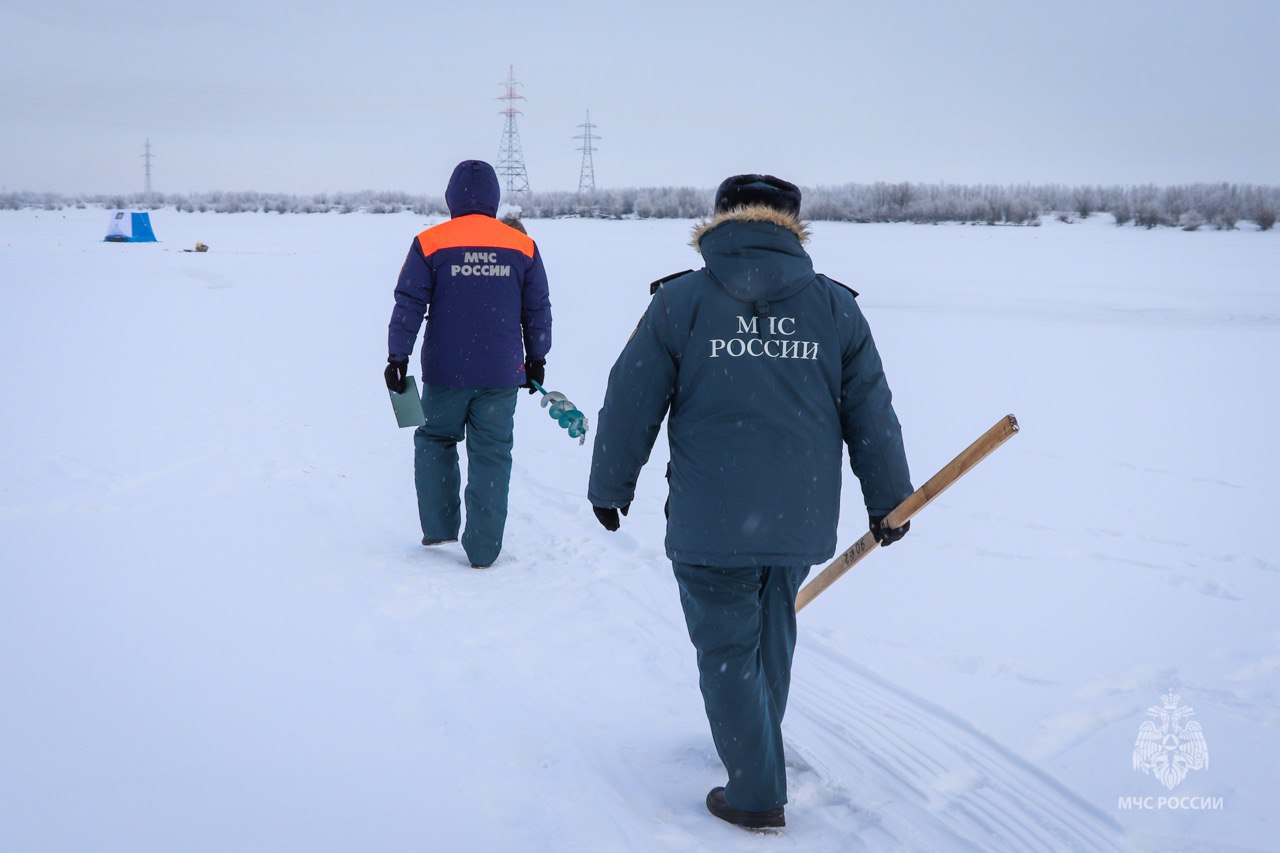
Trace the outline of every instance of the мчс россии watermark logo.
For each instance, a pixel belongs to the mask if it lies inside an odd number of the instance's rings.
[[[1142,723],[1132,751],[1132,769],[1152,776],[1171,791],[1184,780],[1191,771],[1207,769],[1209,761],[1208,747],[1200,723],[1189,719],[1195,713],[1193,709],[1180,704],[1181,697],[1171,692],[1162,695],[1162,705],[1148,708],[1147,715],[1153,718]],[[1123,810],[1140,809],[1218,810],[1223,808],[1223,798],[1206,796],[1168,797],[1120,797],[1118,808]]]

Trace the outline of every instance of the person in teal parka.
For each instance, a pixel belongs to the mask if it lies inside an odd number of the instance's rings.
[[[649,307],[611,371],[595,439],[588,495],[598,521],[613,532],[627,511],[663,420],[667,417],[670,452],[666,551],[673,564],[690,638],[696,648],[701,690],[716,749],[728,772],[727,784],[708,793],[707,808],[719,818],[750,828],[783,826],[787,796],[781,729],[796,638],[795,596],[811,567],[834,556],[840,497],[842,448],[847,447],[873,530],[883,546],[903,537],[909,526],[884,528],[883,518],[912,492],[900,428],[880,359],[854,291],[815,271],[803,245],[809,233],[799,218],[800,189],[769,175],[739,175],[720,184],[712,217],[695,228],[693,243],[706,267],[657,281]]]

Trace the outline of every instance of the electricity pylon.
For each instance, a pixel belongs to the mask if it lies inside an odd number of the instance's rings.
[[[586,110],[586,121],[578,126],[585,131],[573,138],[583,140],[583,144],[578,150],[583,152],[578,192],[595,191],[595,181],[593,159],[594,147],[592,143],[602,137],[594,135],[593,131],[597,126],[591,123],[589,110]]]
[[[507,106],[499,112],[506,117],[496,170],[508,193],[528,195],[530,191],[528,177],[517,125],[516,116],[522,114],[514,105],[514,100],[524,100],[523,96],[516,93],[515,87],[519,85],[514,76],[513,66],[509,66],[509,76],[506,84],[506,93],[497,99],[507,101]]]

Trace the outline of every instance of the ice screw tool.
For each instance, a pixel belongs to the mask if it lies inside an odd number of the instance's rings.
[[[561,427],[567,430],[570,438],[578,438],[580,447],[585,443],[585,437],[588,431],[588,421],[584,414],[562,393],[553,391],[549,392],[535,380],[529,379],[531,385],[543,395],[541,402],[542,407],[549,408],[549,415],[558,422]]]

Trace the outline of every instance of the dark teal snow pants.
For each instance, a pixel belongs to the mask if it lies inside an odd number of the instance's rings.
[[[796,640],[795,596],[810,567],[719,568],[678,563],[673,563],[690,637],[697,651],[700,686],[716,749],[729,774],[724,797],[731,807],[749,811],[763,811],[783,806],[787,802],[785,767],[781,727],[789,690],[792,659]]]
[[[460,474],[457,444],[465,440],[468,463],[468,480],[465,492],[466,528],[460,540],[470,562],[490,566],[500,554],[507,511],[513,440],[513,420],[518,388],[454,388],[425,386],[422,401],[426,422],[415,431],[415,482],[423,537],[434,539],[458,538],[460,527]]]

